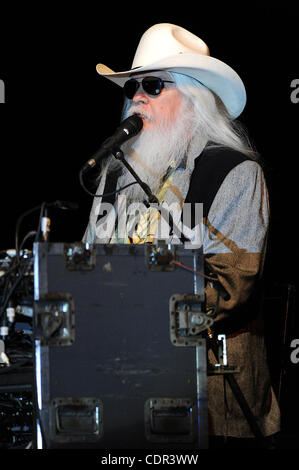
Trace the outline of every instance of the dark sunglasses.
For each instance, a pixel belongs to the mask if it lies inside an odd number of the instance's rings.
[[[123,88],[124,93],[127,98],[132,99],[137,91],[141,84],[145,92],[150,95],[156,96],[160,94],[164,87],[164,83],[173,83],[172,81],[164,80],[153,76],[149,76],[144,78],[139,82],[133,78],[126,82]]]

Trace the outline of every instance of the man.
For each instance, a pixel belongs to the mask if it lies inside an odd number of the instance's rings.
[[[169,24],[158,24],[147,30],[140,40],[131,69],[127,71],[116,73],[101,64],[97,66],[98,73],[123,87],[126,98],[122,118],[137,114],[143,120],[142,132],[121,146],[126,159],[138,175],[149,187],[161,205],[171,206],[176,203],[175,221],[184,235],[195,244],[202,241],[205,258],[206,273],[216,278],[222,294],[209,283],[206,287],[206,310],[218,308],[213,331],[227,334],[228,357],[230,364],[240,367],[237,381],[263,435],[272,436],[279,432],[279,408],[271,386],[266,359],[260,303],[260,283],[265,253],[269,214],[266,183],[256,154],[247,142],[245,134],[235,120],[243,111],[246,101],[246,92],[240,77],[226,64],[210,56],[208,47],[202,40],[181,27]],[[117,243],[136,243],[153,242],[159,238],[159,212],[143,204],[147,198],[142,188],[136,184],[130,172],[112,156],[103,161],[97,194],[111,194],[117,190],[117,195],[95,198],[86,232],[83,238],[84,242]],[[222,376],[208,376],[209,409],[209,432],[211,436],[248,439],[253,442],[254,435],[233,394]],[[122,232],[116,222],[129,207],[139,202],[139,211],[127,212]],[[192,216],[187,223],[181,223],[183,211],[189,203],[192,207]],[[198,218],[194,206],[199,203],[203,204],[202,218]],[[104,203],[113,203],[113,209],[104,215],[102,208]],[[178,243],[183,239],[170,233],[172,243]],[[216,363],[213,354],[209,351],[209,362]]]

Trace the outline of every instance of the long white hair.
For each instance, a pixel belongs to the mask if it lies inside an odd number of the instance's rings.
[[[207,147],[218,146],[223,146],[231,148],[245,154],[248,158],[258,160],[258,155],[249,139],[246,128],[238,120],[234,120],[229,114],[220,98],[213,92],[197,80],[188,76],[169,71],[169,73],[178,88],[186,99],[193,105],[194,113],[194,129],[195,135],[200,134],[202,139],[207,141]]]

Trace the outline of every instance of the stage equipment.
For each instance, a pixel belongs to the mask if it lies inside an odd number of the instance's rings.
[[[0,257],[0,344],[0,447],[13,449],[24,448],[32,443],[33,424],[34,420],[33,415],[32,386],[34,375],[32,358],[33,354],[32,333],[33,301],[33,261],[32,252],[28,250],[21,250],[17,258],[15,249],[1,250]]]
[[[206,342],[204,334],[214,321],[205,313],[204,278],[197,273],[204,271],[202,251],[186,249],[181,245],[92,245],[80,243],[34,243],[34,296],[36,411],[36,448],[148,449],[200,449],[208,447]],[[181,268],[175,262],[179,261],[192,268],[193,272]]]

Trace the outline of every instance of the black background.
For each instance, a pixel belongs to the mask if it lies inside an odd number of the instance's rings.
[[[104,139],[113,133],[119,121],[122,104],[122,90],[96,73],[95,66],[100,62],[120,71],[130,68],[139,39],[147,28],[158,22],[170,22],[187,28],[207,42],[211,55],[229,64],[239,73],[247,88],[248,102],[240,119],[247,127],[252,140],[263,159],[271,198],[272,221],[269,250],[273,268],[268,274],[284,281],[293,281],[296,276],[295,256],[298,252],[295,235],[297,190],[297,137],[299,105],[291,102],[291,80],[298,78],[299,41],[296,31],[299,15],[295,7],[267,7],[240,3],[233,7],[203,7],[183,9],[169,8],[152,7],[133,14],[129,7],[104,9],[73,7],[67,12],[52,9],[28,12],[18,12],[18,22],[14,22],[13,12],[7,15],[7,23],[1,31],[0,78],[5,81],[6,103],[0,109],[1,201],[1,248],[14,247],[15,220],[26,210],[44,201],[60,199],[77,201],[81,207],[77,213],[52,211],[51,241],[80,240],[86,227],[92,199],[79,187],[78,172],[81,166],[97,150]],[[23,221],[21,236],[36,228],[36,216]]]
[[[23,212],[43,202],[60,199],[79,202],[79,210],[75,212],[51,210],[51,241],[80,241],[86,227],[92,200],[80,187],[78,173],[82,165],[99,147],[102,141],[113,133],[119,122],[122,103],[122,92],[117,86],[96,74],[96,63],[103,63],[117,71],[129,69],[140,38],[144,31],[155,23],[167,22],[180,25],[202,38],[209,46],[211,55],[227,63],[235,69],[244,81],[248,99],[246,107],[240,118],[247,128],[255,146],[262,157],[270,195],[271,209],[271,226],[265,272],[265,279],[270,290],[297,283],[298,250],[297,221],[297,189],[298,127],[299,105],[291,102],[291,81],[298,78],[299,39],[297,31],[299,20],[298,8],[293,5],[267,6],[256,3],[230,3],[228,7],[211,3],[203,7],[199,2],[162,4],[145,2],[93,6],[87,2],[64,8],[47,3],[42,7],[16,7],[15,11],[4,11],[1,19],[0,78],[5,81],[6,102],[0,109],[1,207],[0,249],[14,248],[15,222]],[[38,213],[26,218],[21,227],[21,238],[30,230],[36,230]],[[292,374],[298,376],[299,365],[292,365]],[[295,381],[290,385],[289,396],[294,393]]]

